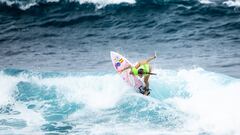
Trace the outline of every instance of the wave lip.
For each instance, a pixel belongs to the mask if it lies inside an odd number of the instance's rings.
[[[135,2],[135,0],[70,0],[66,1],[60,0],[43,0],[37,1],[39,0],[24,1],[18,0],[14,1],[8,0],[0,0],[0,3],[4,3],[9,6],[11,7],[14,6],[19,7],[19,9],[24,10],[30,9],[32,7],[41,5],[45,4],[56,3],[74,3],[85,4],[90,3],[95,5],[97,9],[104,7],[108,5],[115,4],[119,4],[123,3],[134,4]]]
[[[119,4],[123,3],[134,4],[135,2],[135,0],[74,0],[77,1],[81,4],[90,3],[92,3],[96,5],[98,9],[106,6],[112,4]]]
[[[225,4],[226,4],[230,7],[240,7],[240,1],[238,0],[229,0],[222,3]]]
[[[0,0],[0,4],[4,4],[10,7],[16,7],[24,11],[30,9],[34,7],[46,7],[46,5],[53,5],[55,4],[64,8],[66,4],[71,4],[71,3],[80,5],[89,4],[93,4],[97,10],[105,7],[109,5],[117,5],[121,4],[126,3],[130,5],[140,5],[144,6],[151,5],[166,5],[173,4],[184,5],[186,4],[187,6],[192,5],[192,6],[197,3],[199,4],[196,5],[200,6],[199,3],[208,5],[209,4],[220,6],[222,6],[222,4],[226,5],[230,7],[239,7],[240,5],[240,1],[236,0],[223,0],[219,1],[207,0],[189,1],[181,0],[156,0],[158,1],[152,0],[65,0],[29,0],[24,1],[20,0],[11,1],[13,0]]]
[[[36,1],[27,2],[25,1],[17,1],[19,0],[15,1],[5,0],[0,0],[0,3],[4,3],[9,6],[12,7],[12,6],[16,6],[20,8],[22,10],[26,10],[38,4],[37,3]]]

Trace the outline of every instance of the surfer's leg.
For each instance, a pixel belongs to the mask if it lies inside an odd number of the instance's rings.
[[[144,76],[144,80],[145,86],[148,90],[149,88],[149,80],[148,82],[150,75],[146,75],[148,76]]]
[[[144,87],[145,90],[144,95],[149,95],[150,94],[149,87],[149,81],[150,75],[146,75],[148,76],[144,76],[145,89]],[[149,71],[150,73],[151,71],[151,65]]]
[[[144,77],[144,81],[146,89],[149,89],[149,79],[150,75],[149,74],[145,76]],[[149,72],[151,72],[151,66],[149,66],[150,70],[149,68]]]

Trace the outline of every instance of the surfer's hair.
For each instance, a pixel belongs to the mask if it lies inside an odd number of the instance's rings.
[[[140,75],[144,74],[144,70],[143,69],[139,69],[138,72],[138,74],[142,74]]]

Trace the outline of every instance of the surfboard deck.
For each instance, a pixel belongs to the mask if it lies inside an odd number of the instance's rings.
[[[128,84],[133,87],[138,91],[140,90],[138,89],[142,89],[144,85],[142,81],[135,76],[131,75],[130,73],[130,69],[128,69],[124,71],[121,73],[119,73],[119,71],[126,67],[130,65],[133,66],[132,63],[129,62],[126,58],[119,54],[115,52],[111,51],[110,54],[111,54],[111,58],[113,66],[115,69],[120,75],[123,80]]]

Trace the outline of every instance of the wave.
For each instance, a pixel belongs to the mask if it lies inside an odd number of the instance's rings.
[[[151,96],[147,97],[137,93],[130,87],[125,84],[118,75],[106,73],[100,74],[78,73],[40,72],[33,72],[25,70],[9,69],[1,71],[0,76],[1,97],[0,104],[0,122],[1,132],[8,133],[12,131],[20,131],[17,133],[26,133],[31,131],[49,133],[81,133],[104,134],[108,133],[121,134],[130,134],[139,132],[138,127],[144,125],[145,129],[142,134],[156,133],[187,134],[200,133],[213,134],[219,134],[240,133],[239,129],[240,111],[238,107],[239,97],[240,80],[238,79],[215,73],[205,71],[198,67],[197,69],[176,71],[160,69],[156,70],[159,75],[150,78]],[[25,116],[30,114],[34,117],[31,118]],[[116,125],[113,129],[111,125]],[[122,133],[123,128],[126,132]],[[2,127],[6,127],[4,131]]]
[[[21,10],[27,10],[33,7],[37,7],[41,6],[52,5],[61,6],[74,4],[78,5],[91,4],[89,5],[94,4],[95,7],[99,9],[100,8],[104,7],[108,5],[117,4],[126,3],[130,4],[134,4],[136,2],[133,0],[104,0],[106,1],[98,0],[64,0],[39,0],[41,1],[35,0],[30,0],[32,1],[27,0],[21,1],[22,0],[17,1],[5,0],[1,0],[0,2],[3,4],[5,4],[10,7],[15,7],[20,9]]]
[[[209,37],[209,35],[214,38],[224,37],[224,32],[229,31],[233,32],[233,35],[238,35],[234,31],[239,28],[239,19],[235,19],[239,16],[240,10],[236,7],[227,6],[224,4],[202,4],[198,1],[170,0],[166,1],[156,0],[149,1],[149,0],[126,1],[114,0],[98,1],[106,3],[99,9],[97,0],[89,1],[72,1],[58,0],[54,1],[50,0],[44,1],[20,1],[0,0],[0,18],[2,18],[0,34],[4,35],[0,38],[0,42],[24,41],[28,41],[40,38],[43,39],[49,37],[61,37],[63,33],[46,33],[42,32],[42,28],[54,27],[59,28],[70,26],[78,27],[77,29],[87,28],[91,25],[91,28],[113,28],[115,29],[128,28],[132,30],[136,28],[141,29],[155,28],[151,32],[155,30],[157,33],[162,32],[162,34],[172,34],[180,32],[182,28],[186,28],[193,29],[194,27],[203,28],[200,34],[196,33],[192,34],[186,37],[193,37],[192,40],[198,40],[202,39],[206,36]],[[126,34],[129,32],[122,32],[108,38],[113,39],[117,38],[124,39],[146,39],[154,36],[146,35]],[[19,31],[24,32],[29,32],[28,29],[35,29],[40,28],[38,32],[28,34],[16,35],[12,36],[12,33]],[[183,39],[181,38],[168,39],[164,38],[159,40],[168,42]],[[95,37],[94,34],[88,33],[82,37]],[[234,36],[233,36],[234,40],[239,40]],[[189,16],[193,16],[188,19],[185,18]],[[213,22],[207,25],[208,22]]]
[[[1,8],[10,8],[22,10],[22,11],[26,10],[30,10],[33,8],[38,8],[38,9],[50,7],[60,7],[64,9],[82,8],[82,6],[90,7],[95,9],[99,9],[110,6],[119,5],[129,5],[127,6],[141,5],[145,6],[150,5],[163,5],[176,4],[189,6],[190,5],[196,5],[196,3],[199,7],[199,4],[224,6],[225,5],[229,7],[239,7],[240,5],[238,0],[234,1],[230,0],[223,0],[219,1],[209,0],[198,0],[200,1],[194,0],[189,1],[183,0],[18,0],[14,1],[10,0],[0,0],[1,6]]]
[[[104,8],[98,9],[96,3],[99,1],[87,1],[80,1],[15,1],[1,0],[0,9],[0,16],[4,21],[0,22],[1,26],[0,34],[4,34],[0,40],[0,42],[5,42],[18,40],[27,41],[39,38],[54,37],[60,37],[62,33],[45,33],[39,32],[25,36],[19,35],[11,36],[11,33],[18,31],[27,31],[28,29],[37,28],[55,27],[60,28],[73,25],[85,28],[91,26],[91,28],[104,28],[109,27],[118,29],[125,27],[132,29],[137,28],[155,28],[153,29],[164,34],[178,33],[181,28],[186,28],[197,27],[194,25],[200,25],[206,27],[204,31],[208,31],[213,38],[217,38],[221,36],[221,32],[216,32],[215,30],[223,29],[223,31],[233,31],[239,27],[239,19],[234,19],[239,16],[240,10],[234,7],[230,7],[220,4],[202,4],[197,1],[158,1],[152,0],[154,1],[139,0],[135,2],[119,1],[100,1],[108,3],[104,5]],[[136,34],[126,35],[124,32],[111,37],[111,39],[117,38],[126,39],[134,38]],[[222,20],[215,24],[205,25],[208,22],[220,20],[212,18],[226,16],[222,22]],[[201,39],[207,34],[203,33],[192,39],[196,40]],[[144,36],[140,35],[135,38],[142,39],[151,37],[153,36],[147,35]],[[168,20],[157,17],[160,15],[164,17],[169,16]],[[189,19],[184,19],[189,16],[194,16]],[[87,34],[86,37],[92,36],[91,34]],[[147,19],[143,20],[139,15]],[[169,40],[164,38],[161,41]],[[37,4],[32,4],[29,2],[34,2]],[[172,39],[169,41],[173,41],[177,39]],[[196,35],[190,35],[191,37]]]

